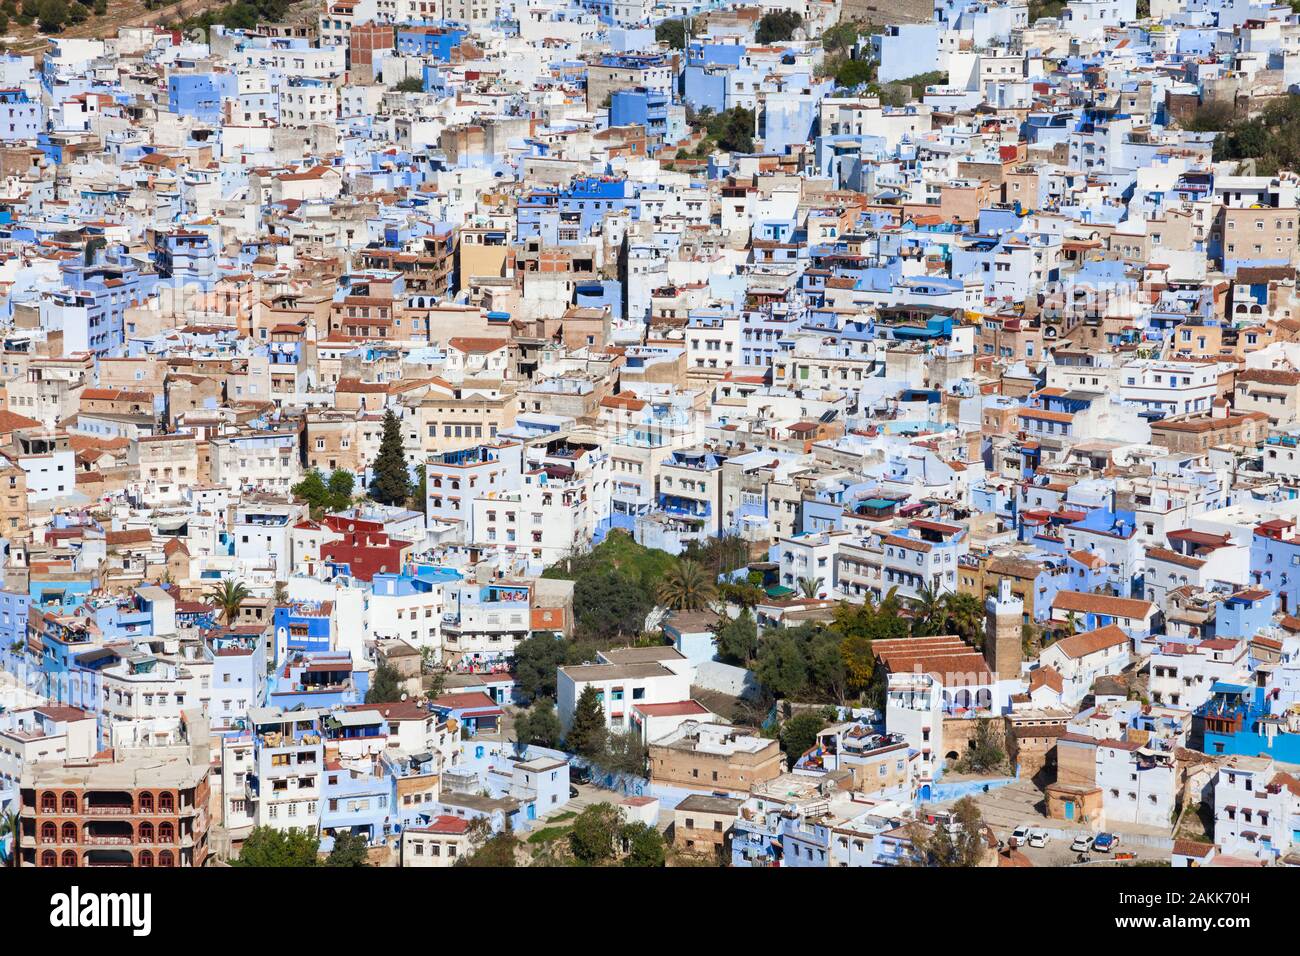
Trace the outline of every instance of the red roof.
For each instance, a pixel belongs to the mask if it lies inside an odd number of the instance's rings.
[[[654,704],[635,704],[633,709],[644,716],[655,717],[688,716],[709,714],[708,708],[693,700]]]

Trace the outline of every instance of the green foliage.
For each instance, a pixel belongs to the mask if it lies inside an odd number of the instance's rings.
[[[968,796],[960,799],[951,808],[956,826],[951,834],[946,826],[937,826],[930,830],[918,822],[910,827],[910,839],[914,855],[910,865],[928,867],[974,867],[979,865],[986,851],[983,833],[984,821],[973,799]]]
[[[748,581],[742,582],[725,582],[718,585],[718,597],[725,603],[738,605],[746,609],[751,609],[767,599],[767,595],[761,587]]]
[[[576,580],[574,590],[574,609],[578,628],[583,634],[605,643],[623,639],[628,635],[639,634],[654,603],[631,575],[616,569],[606,569],[583,575]]]
[[[978,773],[986,773],[1005,769],[1006,755],[993,734],[990,718],[978,718],[976,728],[968,749],[958,762],[957,769],[963,772]]]
[[[701,610],[717,597],[716,581],[702,566],[691,560],[682,560],[675,563],[664,576],[657,590],[658,601],[668,609],[691,611]]]
[[[569,556],[543,572],[543,577],[575,581],[574,612],[579,634],[600,643],[641,632],[646,616],[654,606],[657,583],[677,560],[665,552],[643,547],[622,531],[612,531],[602,543],[585,554]]]
[[[400,506],[405,505],[411,491],[409,476],[400,422],[392,408],[385,410],[380,448],[376,458],[372,464],[372,479],[369,491],[372,498],[381,504]]]
[[[752,153],[754,149],[753,137],[755,129],[755,117],[753,111],[742,107],[734,107],[718,115],[718,125],[716,134],[710,129],[720,148],[728,152],[743,153]]]
[[[213,10],[209,10],[183,21],[181,25],[181,30],[201,29],[206,33],[212,25],[219,24],[231,29],[254,29],[261,23],[282,21],[294,0],[241,0]]]
[[[960,636],[977,649],[982,649],[985,637],[985,612],[981,601],[973,595],[959,592],[950,592],[944,596],[942,612],[944,622],[943,633]]]
[[[326,860],[326,865],[333,867],[362,867],[368,865],[368,858],[367,841],[363,835],[344,831],[336,833],[334,840],[334,845]]]
[[[686,48],[686,21],[680,18],[661,21],[655,28],[655,36],[656,42],[668,44],[670,48],[680,50]]]
[[[943,630],[944,594],[936,587],[927,581],[918,591],[912,605],[913,619],[912,636],[936,636]]]
[[[350,504],[355,486],[355,479],[352,473],[344,470],[335,470],[330,476],[328,484],[328,491],[335,508],[345,507]]]
[[[498,868],[516,866],[516,851],[521,843],[513,832],[507,829],[486,839],[476,851],[458,859],[455,865],[463,867],[475,867]]]
[[[1028,20],[1032,24],[1041,18],[1048,18],[1059,19],[1065,9],[1067,0],[1029,0]]]
[[[1300,165],[1300,95],[1292,94],[1272,102],[1256,117],[1235,122],[1226,128],[1225,134],[1215,139],[1213,157],[1214,161],[1254,159],[1256,175],[1273,175],[1283,169],[1293,169]]]
[[[836,609],[832,628],[841,638],[840,650],[846,671],[846,682],[849,688],[860,692],[868,690],[873,685],[874,667],[873,642],[877,640],[903,638],[909,635],[908,622],[899,615],[899,607],[895,588],[890,591],[879,605],[867,603],[860,605],[841,604]]]
[[[424,91],[423,79],[417,77],[408,77],[398,82],[391,87],[392,90],[403,93],[420,93]]]
[[[515,721],[515,739],[520,744],[553,747],[558,745],[562,737],[562,728],[552,700],[548,697],[542,697],[537,699],[529,710],[520,712]]]
[[[399,701],[403,693],[398,672],[385,661],[381,661],[378,666],[373,676],[365,697],[365,703],[369,704]]]
[[[579,697],[575,707],[573,720],[565,739],[567,750],[585,757],[594,758],[601,754],[604,749],[607,731],[603,709],[594,685],[588,684]]]
[[[623,732],[605,732],[600,749],[590,757],[592,762],[601,772],[621,776],[644,776],[648,758],[648,751],[636,730],[628,730]]]
[[[95,263],[97,252],[106,247],[107,241],[103,236],[93,236],[88,239],[85,246],[83,256],[83,263],[88,266]]]
[[[782,750],[787,756],[788,766],[792,769],[799,758],[816,744],[817,734],[828,725],[818,712],[802,712],[783,722],[781,726],[779,739]]]
[[[724,534],[701,541],[691,541],[683,552],[681,557],[692,561],[711,572],[715,578],[746,566],[750,558],[748,542],[736,534]]]
[[[556,694],[557,668],[566,662],[568,643],[546,632],[534,634],[517,644],[513,656],[516,684],[529,700],[544,696],[554,698]]]
[[[251,596],[250,591],[242,582],[229,579],[225,579],[211,588],[208,593],[209,598],[216,604],[222,615],[222,619],[227,626],[233,626],[243,603]]]
[[[291,488],[292,495],[310,505],[312,515],[316,517],[325,512],[335,512],[344,510],[350,506],[355,482],[354,476],[349,472],[336,469],[327,481],[318,469],[313,469],[300,481]]]
[[[874,82],[876,75],[876,65],[870,61],[850,59],[843,61],[835,71],[834,78],[836,86],[844,88],[853,88],[866,84]]]
[[[427,468],[425,463],[421,463],[416,466],[417,482],[412,495],[413,502],[416,506],[416,510],[427,513],[427,503],[428,499],[427,488]]]
[[[1200,105],[1198,109],[1188,117],[1179,121],[1179,126],[1186,131],[1195,132],[1221,132],[1230,128],[1235,123],[1235,114],[1231,105],[1221,102],[1209,102]]]
[[[238,858],[232,861],[232,866],[261,867],[312,867],[318,865],[319,837],[304,830],[294,828],[284,831],[266,827],[256,827],[250,833],[243,844]]]
[[[743,665],[748,664],[756,655],[758,647],[758,633],[756,623],[748,608],[742,607],[740,614],[735,619],[726,619],[717,627],[716,640],[719,655],[728,661]]]
[[[847,688],[847,673],[840,647],[842,639],[835,631],[820,624],[806,623],[797,627],[771,632],[760,641],[756,670],[757,677],[774,694],[785,699],[806,698],[841,702]]]
[[[919,101],[923,96],[926,88],[931,85],[945,84],[948,80],[948,73],[944,71],[932,71],[887,83],[876,91],[883,106],[904,106],[911,102]]]
[[[666,851],[664,839],[658,829],[645,823],[637,822],[627,824],[623,827],[620,836],[626,852],[621,865],[628,867],[661,867],[665,865]]]
[[[760,20],[756,28],[755,39],[758,44],[764,45],[791,40],[793,36],[794,31],[802,25],[803,19],[799,13],[787,10],[777,10],[765,14]]]
[[[36,18],[41,31],[47,33],[57,33],[61,31],[68,20],[70,12],[66,0],[40,0],[36,10]]]
[[[849,53],[853,48],[859,37],[883,31],[883,27],[865,25],[855,21],[842,21],[827,30],[822,34],[822,45],[828,55],[843,55]]]
[[[617,841],[623,828],[622,819],[619,809],[608,803],[599,803],[587,807],[575,818],[569,832],[570,849],[578,862],[585,865],[601,865],[611,861],[617,850]]]

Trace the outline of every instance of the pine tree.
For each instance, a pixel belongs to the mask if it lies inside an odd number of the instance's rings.
[[[569,751],[587,757],[594,757],[602,752],[606,735],[605,719],[603,709],[594,686],[589,684],[579,697],[575,710],[574,717],[566,738],[566,746]]]
[[[389,409],[385,412],[380,450],[372,465],[372,480],[369,488],[370,496],[377,502],[388,505],[404,505],[410,494],[410,483],[399,418]]]

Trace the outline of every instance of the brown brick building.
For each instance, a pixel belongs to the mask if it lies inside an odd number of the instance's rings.
[[[718,790],[749,791],[753,785],[775,778],[783,772],[783,758],[777,741],[759,737],[743,729],[728,725],[706,724],[687,720],[674,732],[649,746],[650,779],[655,783]]]
[[[110,750],[84,763],[32,763],[25,768],[20,786],[22,807],[19,820],[19,863],[26,867],[200,867],[207,863],[210,790],[208,780],[210,768],[206,721],[202,721],[202,742],[194,745],[151,749],[147,757],[131,756],[121,759]]]

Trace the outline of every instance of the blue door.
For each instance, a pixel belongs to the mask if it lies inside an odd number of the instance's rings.
[[[1065,818],[1068,820],[1073,820],[1074,816],[1074,803],[1071,801],[1066,801],[1064,805],[1065,809]]]

